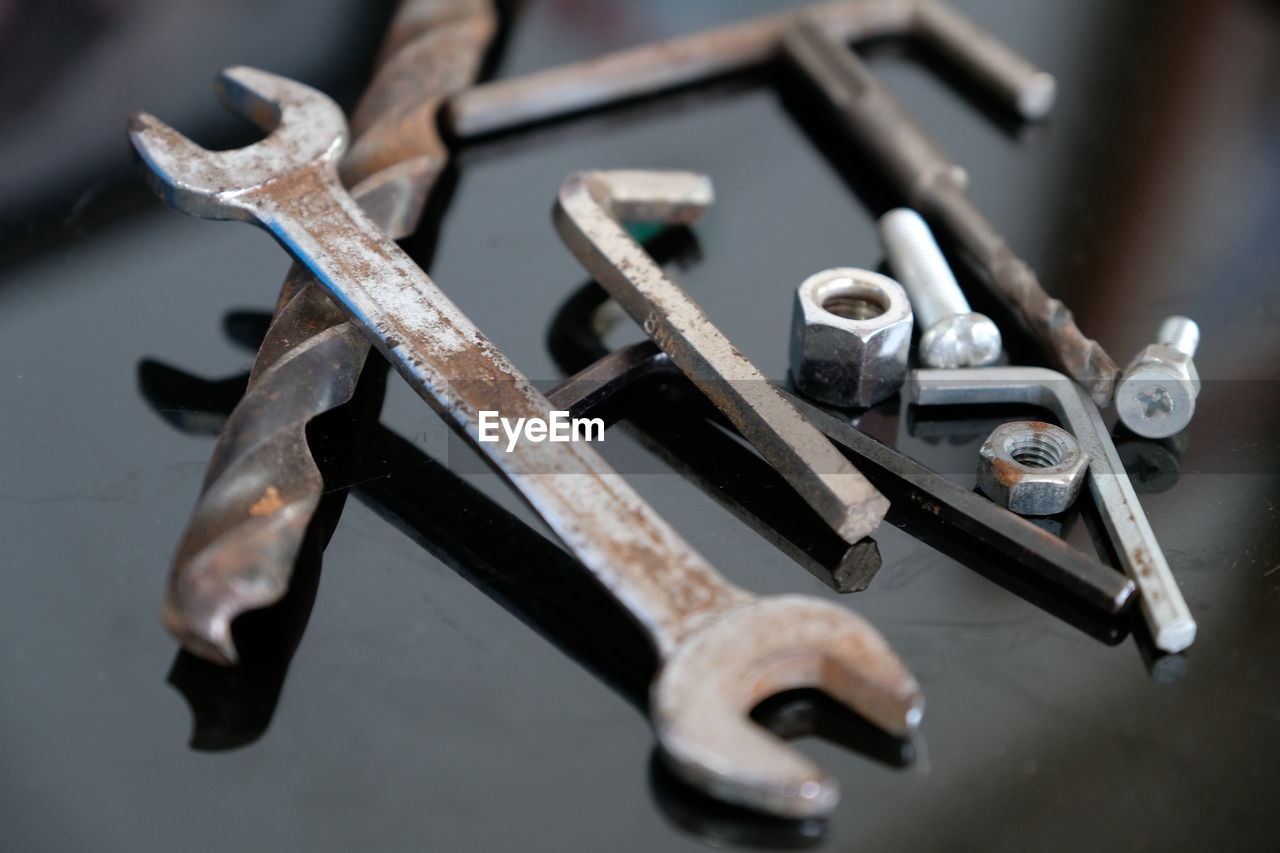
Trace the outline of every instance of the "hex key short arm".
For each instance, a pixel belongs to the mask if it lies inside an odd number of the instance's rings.
[[[853,543],[876,529],[890,504],[817,429],[812,426],[708,318],[701,309],[621,226],[622,221],[687,223],[712,204],[712,188],[707,177],[688,172],[620,171],[583,172],[569,177],[561,187],[554,213],[556,229],[580,262],[759,452],[843,538]]]

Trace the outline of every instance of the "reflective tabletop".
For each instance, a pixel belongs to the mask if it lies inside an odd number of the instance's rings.
[[[938,537],[928,525],[893,515],[874,535],[880,562],[864,591],[839,593],[800,499],[671,382],[635,386],[616,400],[601,451],[683,536],[735,583],[760,594],[802,592],[852,606],[882,632],[921,682],[928,704],[921,732],[908,742],[883,737],[818,694],[782,695],[755,716],[796,742],[840,779],[844,799],[830,821],[779,822],[713,802],[671,776],[644,714],[655,661],[640,632],[553,538],[543,522],[393,374],[369,369],[355,400],[310,428],[329,488],[284,602],[235,626],[246,663],[226,670],[181,653],[159,622],[165,577],[219,428],[239,395],[289,259],[261,230],[179,216],[147,191],[123,138],[126,112],[146,108],[211,147],[251,140],[217,105],[208,82],[222,65],[252,64],[314,84],[350,108],[365,82],[392,4],[293,0],[261,5],[172,2],[42,4],[29,0],[0,22],[0,185],[4,186],[0,319],[0,845],[9,850],[698,850],[707,845],[875,850],[1265,849],[1275,845],[1273,794],[1280,781],[1280,437],[1280,6],[1261,0],[1154,2],[956,0],[956,6],[1058,79],[1059,101],[1048,121],[1024,126],[917,46],[886,42],[861,48],[870,66],[969,174],[971,197],[1088,333],[1123,363],[1152,339],[1162,317],[1183,313],[1201,324],[1199,410],[1185,434],[1153,442],[1116,429],[1116,443],[1200,629],[1186,655],[1156,656],[1133,619],[1090,620],[1019,588],[1016,564]],[[673,276],[770,379],[786,383],[794,288],[829,266],[884,267],[874,219],[902,201],[783,67],[769,67],[623,107],[459,145],[439,213],[405,248],[528,376],[549,389],[577,367],[552,325],[562,305],[592,283],[553,231],[548,213],[562,179],[586,168],[675,168],[710,174],[718,200],[699,224],[652,238]],[[505,77],[797,4],[759,0],[532,0],[508,12],[490,76]],[[869,410],[836,414],[968,488],[975,484],[978,446],[998,423],[1044,412],[1009,407],[931,410],[893,398]],[[1045,364],[1035,345],[971,271],[960,276],[972,304],[1001,323],[1009,364]],[[1042,524],[1111,565],[1096,513],[1086,502]],[[643,337],[624,317],[604,337],[613,348]]]

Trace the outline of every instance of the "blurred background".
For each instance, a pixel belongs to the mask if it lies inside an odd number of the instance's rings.
[[[350,109],[366,82],[394,3],[344,0],[0,0],[0,506],[0,846],[14,850],[436,849],[677,850],[713,845],[881,850],[1267,849],[1280,829],[1270,798],[1279,781],[1280,445],[1280,6],[1267,0],[954,0],[957,7],[1059,80],[1059,102],[1048,122],[1024,127],[913,45],[873,44],[860,49],[874,70],[970,176],[972,198],[1089,334],[1125,363],[1174,312],[1200,322],[1202,394],[1190,429],[1165,443],[1116,437],[1201,630],[1187,656],[1154,668],[1125,630],[1098,640],[893,526],[876,534],[884,565],[866,592],[838,597],[661,460],[635,431],[612,429],[603,451],[699,550],[736,582],[761,593],[802,591],[841,599],[877,624],[924,685],[929,712],[913,745],[868,743],[847,720],[834,740],[802,743],[843,781],[845,801],[830,823],[778,824],[711,803],[670,778],[657,759],[641,706],[653,664],[638,635],[541,533],[547,530],[395,376],[312,433],[332,458],[330,528],[319,532],[285,610],[242,626],[257,662],[229,674],[180,655],[158,619],[164,579],[222,419],[236,398],[289,259],[261,231],[176,215],[145,188],[123,135],[127,113],[144,108],[211,148],[252,140],[215,102],[210,81],[227,64],[254,65],[313,84]],[[881,264],[873,219],[898,200],[781,68],[768,68],[676,94],[468,145],[457,152],[435,238],[407,244],[441,286],[531,378],[551,384],[563,375],[546,344],[555,309],[588,278],[553,233],[548,214],[558,183],[579,168],[660,166],[708,172],[718,203],[678,252],[678,279],[769,378],[785,381],[793,288],[820,268]],[[765,0],[531,0],[507,4],[489,75],[500,78],[800,4]],[[978,445],[999,419],[910,412],[896,398],[862,415],[858,426],[971,486]],[[380,421],[395,474],[367,482],[344,462],[353,428]],[[1036,350],[970,276],[961,277],[973,304],[1000,320],[1012,363],[1040,363]],[[783,726],[831,712],[811,696],[769,710]],[[1058,520],[1070,542],[1093,548],[1090,517]],[[640,337],[626,322],[610,342]]]

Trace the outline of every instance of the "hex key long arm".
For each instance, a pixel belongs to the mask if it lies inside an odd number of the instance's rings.
[[[1080,445],[1090,454],[1089,486],[1109,536],[1126,573],[1137,584],[1142,612],[1157,649],[1171,653],[1181,652],[1193,643],[1197,626],[1161,550],[1101,416],[1080,387],[1061,374],[1048,369],[1025,367],[997,367],[950,370],[916,370],[904,388],[909,400],[921,406],[1021,403],[1050,409],[1075,436]]]
[[[888,502],[819,431],[812,426],[708,318],[701,308],[674,282],[620,224],[627,221],[686,223],[700,216],[712,203],[712,186],[706,176],[685,172],[615,170],[577,173],[561,185],[553,215],[556,227],[569,250],[735,427],[839,535],[852,544],[876,529],[888,508]]]

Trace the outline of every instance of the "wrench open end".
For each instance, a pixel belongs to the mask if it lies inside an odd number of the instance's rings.
[[[239,198],[307,164],[332,169],[345,149],[347,132],[345,119],[338,105],[325,95],[305,85],[268,72],[245,67],[225,68],[216,81],[216,93],[228,110],[249,120],[269,134],[263,139],[244,148],[222,151],[207,150],[146,112],[133,115],[129,122],[129,139],[146,166],[153,188],[172,206],[185,213],[203,218],[247,220],[254,216]]]
[[[720,798],[789,818],[819,817],[832,811],[839,799],[839,783],[783,740],[750,720],[749,713],[762,701],[775,694],[804,687],[820,689],[890,734],[905,737],[917,728],[923,716],[923,700],[918,683],[883,638],[870,624],[849,610],[818,599],[789,595],[757,599],[723,613],[688,636],[664,666],[652,691],[652,716],[665,756],[678,776]]]

